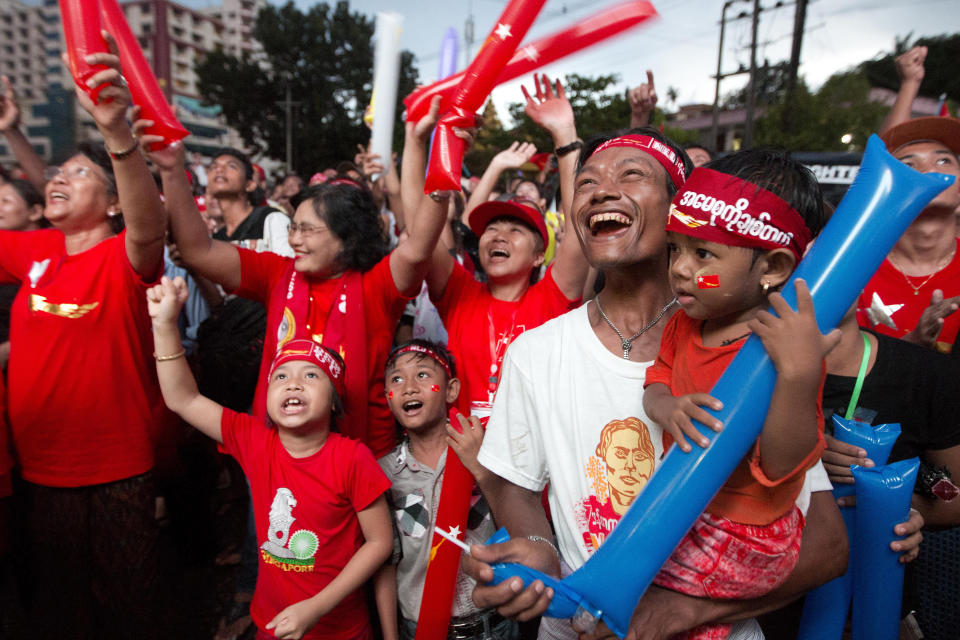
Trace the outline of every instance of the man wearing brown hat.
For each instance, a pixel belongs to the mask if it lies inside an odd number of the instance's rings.
[[[903,235],[866,287],[858,302],[858,320],[861,326],[945,352],[949,351],[960,330],[960,314],[955,313],[960,307],[960,260],[957,235],[960,230],[956,213],[960,204],[960,190],[955,183],[946,189],[925,208]],[[942,173],[960,177],[960,166],[957,156],[960,151],[960,120],[947,117],[924,117],[904,122],[889,129],[882,136],[888,150],[903,163],[925,173]]]

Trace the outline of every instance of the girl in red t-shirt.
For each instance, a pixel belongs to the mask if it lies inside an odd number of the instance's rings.
[[[393,551],[392,527],[384,493],[391,485],[366,446],[331,432],[331,420],[342,413],[340,399],[344,394],[344,364],[335,352],[309,340],[290,340],[278,352],[270,365],[265,406],[271,429],[264,429],[262,420],[232,411],[201,395],[185,359],[177,326],[178,315],[188,295],[184,279],[166,279],[146,292],[153,325],[157,371],[165,403],[183,419],[222,444],[241,464],[250,482],[260,547],[258,580],[250,613],[258,629],[279,638],[373,638],[361,587]]]

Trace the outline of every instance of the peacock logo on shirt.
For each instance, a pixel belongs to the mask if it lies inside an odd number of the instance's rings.
[[[291,534],[290,530],[295,520],[292,513],[298,503],[292,492],[286,488],[278,488],[269,512],[269,521],[268,538],[260,547],[262,559],[268,564],[276,566],[284,571],[312,572],[314,568],[314,556],[318,548],[318,536],[308,529],[300,529]]]
[[[602,544],[646,484],[654,470],[656,454],[647,425],[639,418],[630,417],[611,421],[602,428],[599,444],[585,466],[593,492],[578,505],[577,516],[585,546],[592,553]]]

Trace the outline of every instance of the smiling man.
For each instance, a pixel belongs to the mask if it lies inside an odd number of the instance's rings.
[[[646,416],[642,404],[645,373],[658,351],[662,330],[676,303],[667,278],[668,258],[665,227],[671,199],[693,166],[681,149],[654,129],[642,128],[623,136],[602,138],[587,145],[582,151],[568,218],[591,265],[604,271],[607,283],[595,300],[524,334],[512,344],[503,366],[503,379],[478,459],[492,473],[481,485],[498,523],[506,527],[513,538],[505,544],[473,547],[465,566],[482,584],[493,579],[489,564],[501,561],[518,562],[561,577],[582,566],[610,532],[649,479],[649,470],[669,445],[661,428]],[[778,605],[845,570],[843,522],[828,492],[819,492],[808,513],[801,563],[781,592],[760,603],[707,601],[652,587],[640,602],[633,618],[647,637],[668,637],[709,621],[745,619],[765,606]],[[479,606],[496,606],[501,614],[527,620],[544,612],[553,594],[538,581],[524,588],[517,578],[497,585],[477,587],[473,597]],[[540,638],[575,638],[577,634],[566,620],[542,618]],[[618,441],[623,462],[609,455],[616,424],[631,425]],[[750,620],[734,627],[733,639],[756,638],[756,624]],[[541,505],[541,494],[547,485],[553,529]],[[551,549],[552,530],[556,532],[557,547]],[[601,625],[594,637],[603,637],[606,628]],[[633,471],[624,460],[632,454]],[[611,497],[624,502],[614,508]]]

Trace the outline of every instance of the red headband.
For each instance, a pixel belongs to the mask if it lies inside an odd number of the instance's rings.
[[[335,390],[341,399],[345,398],[344,377],[344,364],[336,358],[324,347],[308,339],[296,339],[286,343],[279,349],[270,369],[268,381],[272,379],[274,371],[284,363],[292,361],[305,361],[316,365],[324,371],[332,383]]]
[[[410,352],[423,354],[429,357],[439,364],[443,369],[448,379],[453,377],[452,369],[446,359],[441,356],[437,351],[421,345],[415,344],[409,344],[399,348],[392,354],[391,362],[394,362],[402,355]]]
[[[812,235],[802,218],[789,204],[775,194],[731,175],[701,167],[694,170],[673,199],[666,230],[726,245],[765,249],[788,248],[800,261]]]
[[[348,178],[337,178],[326,183],[332,186],[345,185],[353,187],[364,191],[364,186],[352,179]]]
[[[613,147],[631,147],[644,151],[653,157],[666,171],[675,187],[679,188],[684,182],[686,178],[686,172],[682,158],[666,144],[650,136],[638,134],[630,134],[611,139],[598,146],[591,155]]]

